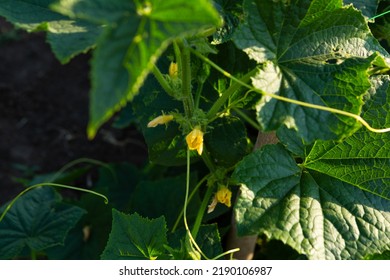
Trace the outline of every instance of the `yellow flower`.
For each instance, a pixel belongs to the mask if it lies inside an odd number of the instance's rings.
[[[227,187],[223,186],[222,188],[221,186],[215,195],[217,202],[224,204],[228,207],[231,207],[231,201],[232,193]]]
[[[156,127],[158,125],[165,124],[169,122],[174,119],[173,115],[161,115],[155,118],[147,124],[147,127],[151,128],[152,127]]]
[[[231,207],[231,199],[232,193],[227,187],[223,186],[221,186],[218,190],[214,197],[212,201],[208,206],[208,210],[207,213],[209,213],[213,212],[218,202],[219,203],[224,204],[228,207]]]
[[[197,150],[198,154],[201,155],[203,150],[203,137],[204,133],[197,127],[195,127],[186,137],[186,141],[188,146],[190,150]]]
[[[169,68],[169,76],[172,78],[177,78],[178,76],[178,67],[177,63],[173,62],[171,62]]]

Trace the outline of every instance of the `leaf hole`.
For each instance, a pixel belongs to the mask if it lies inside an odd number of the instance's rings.
[[[333,59],[328,59],[324,62],[327,64],[334,65],[338,65],[342,63],[343,61],[342,59],[332,58]]]

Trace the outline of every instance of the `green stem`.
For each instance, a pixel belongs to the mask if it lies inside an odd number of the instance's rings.
[[[376,133],[385,133],[390,132],[390,127],[379,129],[371,127],[361,116],[349,112],[334,108],[305,102],[270,93],[258,89],[252,86],[247,84],[241,80],[235,77],[217,65],[209,59],[198,52],[194,50],[190,50],[201,59],[209,64],[218,71],[227,77],[238,83],[244,87],[257,92],[265,96],[269,96],[270,97],[284,102],[293,104],[309,108],[330,112],[336,114],[343,115],[354,119],[359,122],[370,131]]]
[[[211,197],[213,192],[214,187],[208,187],[203,199],[203,200],[197,214],[193,227],[191,231],[193,238],[196,239],[196,237],[199,231],[201,224],[202,221]]]
[[[214,118],[215,116],[219,111],[222,106],[227,102],[228,98],[240,88],[241,88],[243,83],[247,84],[250,80],[250,78],[258,71],[256,68],[251,71],[242,77],[240,80],[242,83],[238,83],[237,81],[233,82],[233,84],[225,91],[223,93],[216,101],[210,109],[208,113],[207,114],[207,118],[210,119]]]
[[[206,259],[208,259],[207,257],[202,251],[199,246],[196,242],[192,235],[188,225],[187,218],[187,210],[189,194],[190,178],[190,151],[191,150],[187,149],[187,159],[186,178],[186,191],[184,205],[183,216],[183,220],[186,231],[190,240],[192,244],[201,255]]]
[[[68,163],[58,170],[49,181],[49,182],[53,182],[56,180],[67,170],[78,164],[83,163],[88,163],[96,165],[101,166],[108,169],[111,173],[112,174],[114,179],[117,180],[115,172],[109,165],[110,164],[107,164],[97,160],[88,158],[80,158],[78,159],[77,159]]]
[[[199,189],[202,184],[209,178],[210,174],[202,178],[195,187],[190,194],[188,198],[188,202],[189,204],[195,194]],[[183,216],[184,212],[184,206],[180,213],[177,219],[176,220],[171,232],[174,233],[176,230]]]
[[[108,198],[104,195],[91,190],[75,187],[61,184],[53,183],[40,183],[34,185],[27,188],[21,192],[9,203],[0,217],[0,222],[2,221],[6,214],[11,208],[16,201],[23,195],[29,191],[35,188],[46,186],[58,187],[63,188],[71,189],[79,191],[81,191],[93,194],[99,196],[103,198],[106,205],[108,202]]]
[[[161,72],[160,71],[156,65],[154,65],[152,69],[152,72],[155,77],[163,89],[171,96],[175,96],[175,92],[172,88],[168,83]]]
[[[195,94],[195,108],[199,108],[200,98],[201,94],[203,90],[203,85],[205,84],[201,83],[200,83]]]
[[[387,14],[390,13],[390,10],[386,11],[378,15],[376,15],[373,17],[369,18],[369,20],[372,20],[378,18]]]
[[[173,47],[175,55],[176,62],[178,66],[178,73],[181,73],[182,69],[181,52],[179,45],[177,41],[174,41],[173,43]]]
[[[191,119],[193,113],[194,107],[194,102],[191,90],[191,59],[190,48],[183,43],[181,45],[180,43],[181,51],[181,64],[182,86],[182,94],[183,104],[186,116],[189,119]]]

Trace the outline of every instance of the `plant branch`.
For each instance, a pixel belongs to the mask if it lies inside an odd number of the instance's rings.
[[[200,207],[197,214],[193,227],[191,231],[193,237],[194,237],[195,240],[200,228],[202,220],[203,220],[204,214],[209,203],[211,196],[213,192],[213,187],[209,186],[208,185],[207,190],[204,196]]]
[[[203,183],[209,178],[210,174],[208,175],[207,175],[201,179],[192,191],[189,196],[188,199],[187,203],[191,203],[190,202],[195,194]],[[171,231],[173,234],[177,228],[181,219],[182,219],[184,212],[184,206],[183,208],[175,222],[175,223]]]
[[[228,98],[240,88],[244,85],[242,83],[247,84],[250,80],[250,79],[257,71],[257,69],[255,68],[240,79],[241,83],[240,83],[236,81],[234,81],[232,85],[225,91],[223,93],[216,101],[210,109],[208,113],[207,114],[207,118],[210,119],[214,118],[214,117],[219,111],[222,106],[227,102]],[[225,70],[220,69],[223,71]]]
[[[180,52],[181,58],[181,62],[182,94],[183,104],[186,116],[189,119],[191,119],[193,113],[194,107],[194,102],[191,90],[191,60],[190,47],[187,46],[183,43],[180,44],[181,54]]]
[[[152,72],[154,76],[157,80],[163,89],[171,96],[175,96],[175,92],[172,88],[168,83],[161,72],[160,71],[156,65],[154,65],[152,69]]]

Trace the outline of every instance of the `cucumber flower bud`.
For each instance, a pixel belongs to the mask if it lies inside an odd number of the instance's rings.
[[[168,72],[170,77],[173,78],[177,78],[178,76],[178,64],[174,62],[171,62],[169,66],[169,72]]]
[[[206,212],[210,213],[213,212],[218,202],[219,203],[226,205],[227,207],[231,207],[231,202],[232,192],[225,186],[223,186],[219,188],[212,201],[208,207],[208,211]]]
[[[192,150],[197,150],[198,154],[201,155],[203,151],[203,137],[204,133],[197,127],[195,127],[186,137],[186,141],[189,149]]]
[[[228,207],[231,207],[231,202],[232,192],[226,187],[224,186],[220,188],[219,189],[215,195],[217,202],[224,204]]]
[[[151,128],[152,127],[156,127],[158,125],[166,124],[174,119],[173,115],[161,115],[151,120],[147,125],[147,127]]]

